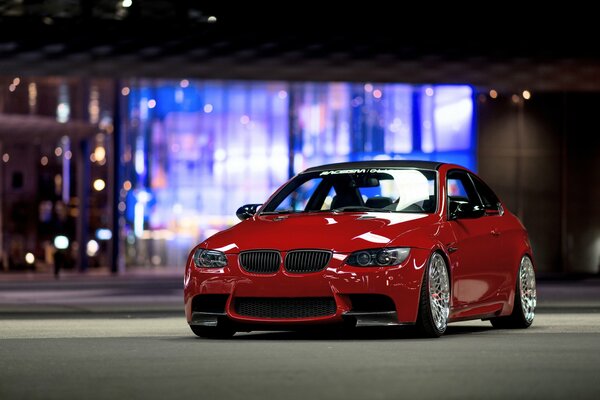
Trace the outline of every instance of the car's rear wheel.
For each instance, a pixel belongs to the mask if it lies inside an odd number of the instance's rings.
[[[523,256],[520,265],[516,285],[514,305],[511,315],[503,317],[498,317],[490,319],[491,324],[497,328],[522,329],[527,328],[532,324],[535,314],[535,310],[537,299],[535,273],[531,259],[527,256]]]
[[[204,338],[219,339],[223,339],[230,338],[237,332],[230,326],[221,325],[221,324],[215,327],[211,327],[195,325],[190,325],[191,330],[198,336]]]
[[[431,256],[428,262],[427,269],[424,274],[420,295],[419,310],[417,321],[417,328],[422,335],[428,337],[439,337],[446,331],[450,308],[450,283],[447,265],[442,255],[435,251]]]

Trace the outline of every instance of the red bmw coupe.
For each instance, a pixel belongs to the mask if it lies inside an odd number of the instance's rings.
[[[237,213],[242,222],[209,238],[191,250],[187,263],[184,281],[184,297],[187,322],[195,334],[202,337],[230,337],[238,331],[285,329],[314,324],[348,324],[354,326],[390,325],[415,325],[424,336],[439,337],[444,333],[449,322],[476,319],[489,320],[495,328],[527,328],[533,323],[536,300],[536,286],[532,250],[526,229],[477,175],[461,166],[446,163],[415,161],[367,161],[325,165],[308,169],[288,181],[263,204],[251,204],[241,207]]]

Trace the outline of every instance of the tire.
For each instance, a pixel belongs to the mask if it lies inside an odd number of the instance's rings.
[[[515,297],[513,309],[512,313],[508,316],[494,318],[490,319],[491,324],[496,328],[505,329],[521,329],[528,328],[533,322],[537,300],[536,288],[535,273],[531,259],[527,256],[523,256],[520,263],[519,270],[516,282]]]
[[[450,307],[450,282],[447,265],[442,255],[435,251],[430,258],[424,275],[420,293],[419,308],[416,326],[421,336],[433,338],[442,336],[446,330],[447,326]]]
[[[196,325],[190,325],[192,332],[199,337],[213,339],[225,339],[230,338],[234,336],[236,332],[232,327],[226,326],[209,327]]]

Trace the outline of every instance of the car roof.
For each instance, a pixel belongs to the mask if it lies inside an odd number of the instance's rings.
[[[445,163],[432,161],[412,160],[372,160],[368,161],[345,162],[329,164],[312,167],[305,170],[302,172],[305,173],[316,172],[329,170],[348,169],[371,168],[414,168],[436,170]]]

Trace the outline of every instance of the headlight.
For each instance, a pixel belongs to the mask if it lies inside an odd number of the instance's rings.
[[[351,254],[346,262],[348,265],[364,267],[373,266],[390,266],[397,265],[406,260],[409,255],[410,248],[385,248],[383,249],[371,249],[358,251]]]
[[[200,249],[196,249],[193,255],[193,261],[196,267],[203,268],[221,268],[227,265],[227,259],[224,253],[219,251],[214,250]]]

